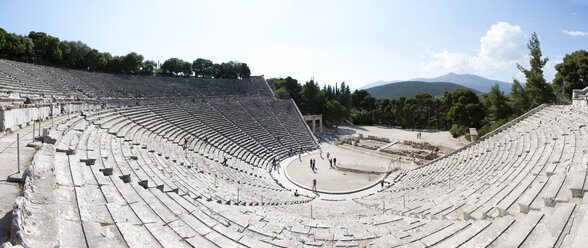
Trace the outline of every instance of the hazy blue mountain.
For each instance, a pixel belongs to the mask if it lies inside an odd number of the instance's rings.
[[[497,83],[502,91],[503,90],[505,94],[509,94],[511,89],[512,85],[511,83],[504,82],[496,80],[492,80],[479,76],[472,74],[462,74],[450,73],[437,77],[428,79],[424,78],[416,78],[409,81],[435,82],[449,82],[462,85],[469,88],[485,93],[489,92],[492,86]]]
[[[381,80],[371,83],[369,83],[359,88],[358,89],[358,90],[370,88],[379,86],[388,84],[393,83],[401,82],[401,80],[390,81],[386,81]]]
[[[461,85],[456,84],[447,82],[433,82],[411,81],[404,81],[402,82],[392,83],[384,85],[373,87],[366,89],[373,97],[378,98],[382,98],[393,99],[398,98],[402,96],[409,97],[413,97],[419,93],[428,93],[435,97],[442,97],[444,92],[447,91],[451,92],[458,88],[468,88]],[[472,90],[478,94],[481,92],[474,90]]]
[[[472,89],[476,90],[480,92],[485,93],[489,92],[492,86],[497,83],[502,91],[503,90],[505,94],[509,94],[511,89],[512,84],[496,80],[492,80],[472,74],[463,74],[450,73],[434,78],[417,78],[405,81],[398,80],[394,81],[379,81],[365,85],[358,89],[366,89],[383,85],[409,81],[430,82],[442,82],[458,84],[466,87]]]

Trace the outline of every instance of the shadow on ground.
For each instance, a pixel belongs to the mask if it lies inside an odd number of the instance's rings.
[[[8,211],[5,215],[0,218],[0,244],[10,241],[11,231],[11,229],[12,211]]]

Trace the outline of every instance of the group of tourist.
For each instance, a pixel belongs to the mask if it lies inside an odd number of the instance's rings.
[[[337,164],[336,166],[336,160],[337,162],[336,158],[331,158],[333,159],[328,159],[330,164],[331,169],[332,168],[336,168]]]
[[[313,172],[316,173],[316,160],[314,159],[310,159],[310,167]]]
[[[327,158],[330,164],[331,169],[332,168],[336,168],[338,166],[336,165],[337,159],[335,157],[331,158],[330,157],[330,153],[327,152]]]

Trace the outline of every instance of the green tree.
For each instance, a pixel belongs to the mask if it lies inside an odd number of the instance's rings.
[[[301,96],[302,86],[297,80],[292,78],[289,76],[284,79],[283,86],[288,92],[288,93],[293,100],[294,100],[296,104],[300,105],[301,103]]]
[[[183,76],[187,77],[191,75],[192,69],[192,64],[178,58],[171,58],[167,60],[161,65],[161,73],[164,75],[168,75]]]
[[[359,109],[361,109],[361,102],[365,97],[370,96],[370,93],[365,90],[355,90],[351,96],[351,104],[352,108]]]
[[[211,78],[215,75],[212,69],[214,64],[211,60],[199,58],[195,60],[194,60],[192,64],[192,70],[194,73],[196,77],[200,77]]]
[[[234,61],[230,61],[228,62],[224,62],[220,64],[220,77],[218,78],[224,78],[237,79],[238,77],[238,75],[236,69],[236,64],[238,64]]]
[[[440,130],[444,128],[443,124],[446,122],[446,110],[444,113],[443,108],[443,102],[442,98],[435,98],[432,105],[433,107],[433,113],[434,117],[429,120],[429,126]]]
[[[114,56],[113,58],[110,54],[106,53],[105,52],[106,61],[107,59],[106,71],[112,73],[122,73],[123,69],[123,57],[119,56]]]
[[[377,99],[376,102],[376,107],[374,111],[373,112],[373,122],[378,123],[386,125],[390,125],[389,120],[391,119],[390,116],[389,108],[390,104],[390,100],[388,99]]]
[[[42,64],[51,65],[57,65],[61,63],[62,53],[59,47],[60,42],[58,38],[50,36],[45,33],[41,32],[37,32],[31,31],[28,36],[28,37],[32,39],[34,46],[34,62]]]
[[[0,32],[1,40],[0,53],[0,57],[8,59],[29,62],[32,58],[33,43],[31,39],[27,37],[25,37],[11,33],[9,34]]]
[[[525,91],[530,101],[530,108],[536,107],[544,103],[550,103],[554,101],[555,97],[552,87],[545,81],[543,74],[543,69],[549,58],[541,59],[542,54],[539,41],[536,33],[534,32],[531,37],[527,46],[530,52],[530,69],[526,69],[519,64],[517,64],[518,69],[524,74],[527,80],[525,86]],[[527,112],[529,109],[525,109]]]
[[[343,120],[347,117],[348,113],[346,108],[340,104],[337,100],[334,99],[332,100],[327,101],[323,107],[323,111],[322,111],[325,118],[329,121],[339,121]]]
[[[572,99],[571,98],[573,89],[582,89],[588,86],[588,52],[584,50],[579,50],[566,55],[561,63],[556,65],[555,68],[557,72],[553,81],[553,88],[560,102]]]
[[[87,55],[85,58],[85,64],[89,70],[97,70],[101,71],[105,70],[105,69],[107,62],[106,58],[104,54],[95,49],[92,49]]]
[[[282,87],[277,90],[274,90],[274,95],[275,93],[276,98],[281,99],[289,99],[291,98],[288,92],[285,87]]]
[[[417,104],[417,100],[414,98],[407,98],[405,102],[404,103],[403,110],[404,118],[403,128],[409,128],[414,129],[416,126],[416,120],[417,116],[416,112],[418,107]]]
[[[137,74],[139,73],[141,69],[140,69],[143,64],[143,56],[134,52],[131,52],[123,57],[122,60],[122,73],[131,74]]]
[[[356,125],[372,125],[373,123],[372,113],[371,112],[364,109],[359,110],[354,108],[350,112],[350,118],[352,123]]]
[[[351,95],[351,104],[352,108],[360,109],[364,109],[365,110],[370,111],[375,109],[375,105],[376,99],[372,97],[370,93],[365,90],[357,90],[352,94]]]
[[[342,105],[348,109],[351,108],[351,94],[349,86],[344,83],[346,82],[341,82],[340,91],[340,95],[338,95],[337,99],[340,103]]]
[[[220,64],[219,69],[217,76],[214,77],[217,78],[225,78],[238,79],[249,78],[251,73],[249,68],[246,63],[242,63],[235,61],[228,61],[230,62],[222,63]]]
[[[418,105],[417,111],[415,114],[416,123],[415,123],[417,128],[424,128],[428,126],[429,121],[431,117],[433,100],[432,96],[428,93],[420,93],[415,95],[416,103],[417,107]]]
[[[274,93],[278,96],[278,90],[286,92],[280,92],[280,97],[287,97],[279,99],[287,99],[292,98],[299,108],[301,104],[301,97],[302,85],[299,84],[297,80],[292,78],[289,76],[285,78],[271,78],[267,80]]]
[[[453,104],[448,113],[448,117],[451,119],[452,123],[456,124],[459,126],[470,127],[474,127],[479,128],[484,117],[484,108],[476,94],[472,90],[461,88],[459,88],[454,90],[452,94]]]
[[[6,43],[6,38],[8,34],[4,29],[0,28],[0,56],[2,56],[2,51]]]
[[[140,69],[140,74],[147,75],[153,75],[155,72],[156,63],[155,62],[151,60],[146,60],[148,61],[144,61]]]
[[[251,72],[247,64],[245,63],[238,63],[235,69],[237,73],[237,77],[241,79],[245,79],[250,77],[251,76]]]
[[[325,99],[319,86],[314,80],[311,80],[306,82],[302,88],[301,95],[301,102],[300,111],[304,114],[321,114],[321,109],[325,102]]]
[[[443,113],[441,118],[445,122],[442,122],[442,125],[443,129],[447,130],[448,129],[452,126],[453,122],[452,122],[451,118],[449,118],[448,114],[453,105],[453,94],[450,92],[445,91],[444,94],[443,98],[441,100],[441,108],[440,112]]]
[[[526,92],[524,87],[521,85],[519,81],[515,79],[512,86],[510,95],[511,103],[511,107],[512,113],[516,116],[518,116],[523,114],[529,110],[530,106],[530,100]]]
[[[490,92],[483,95],[482,102],[488,114],[488,118],[492,121],[496,121],[502,119],[508,118],[511,114],[511,110],[510,106],[508,102],[508,98],[504,95],[503,91],[500,90],[498,84],[494,84]]]

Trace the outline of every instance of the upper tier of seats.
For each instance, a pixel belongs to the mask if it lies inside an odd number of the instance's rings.
[[[204,98],[233,97],[262,97],[273,98],[273,93],[262,76],[255,76],[244,80],[234,79],[215,79],[148,76],[134,76],[118,74],[97,73],[43,66],[0,59],[0,93],[15,92],[25,96],[34,97],[79,98],[125,98],[148,97],[178,97],[199,99]]]

